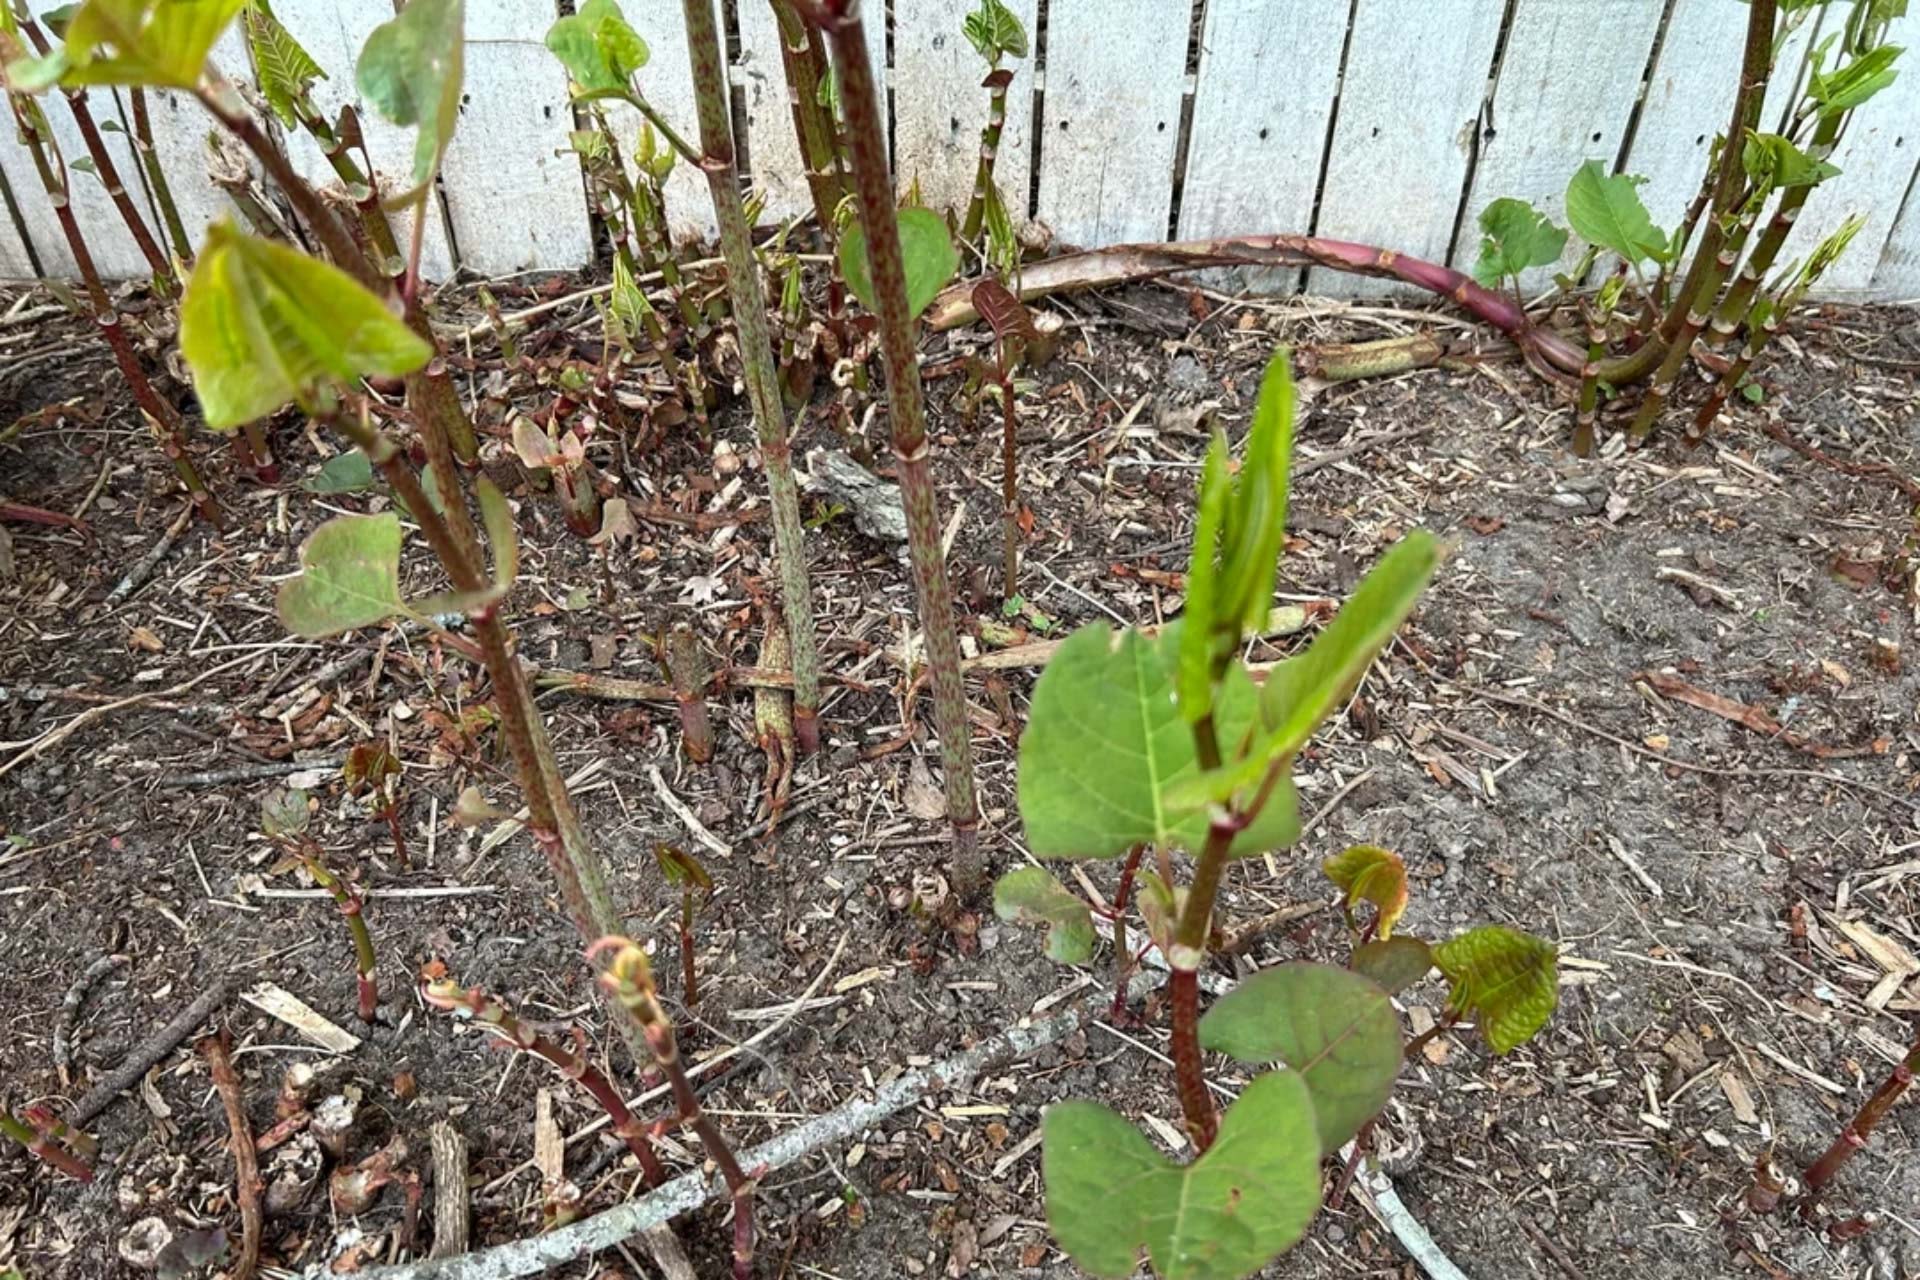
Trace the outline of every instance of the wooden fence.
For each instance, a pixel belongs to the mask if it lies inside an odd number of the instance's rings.
[[[1495,197],[1515,194],[1557,213],[1568,176],[1586,158],[1649,178],[1643,193],[1658,222],[1672,226],[1697,187],[1713,135],[1727,121],[1746,10],[1740,0],[1009,0],[1032,35],[1035,56],[1017,63],[999,174],[1009,205],[1072,245],[1305,230],[1463,264],[1477,253],[1476,215]],[[542,44],[556,0],[468,0],[467,94],[425,235],[427,274],[442,278],[457,267],[485,276],[584,266],[595,243],[579,170],[565,148],[573,120],[564,73]],[[1793,242],[1805,247],[1858,211],[1868,224],[1825,282],[1827,294],[1889,300],[1920,298],[1920,4],[1894,33],[1915,64],[1859,113],[1833,159],[1844,172],[1809,200]],[[889,95],[896,174],[936,207],[965,202],[986,104],[982,63],[959,31],[967,0],[889,0],[869,0],[869,39]],[[774,219],[808,209],[771,12],[764,0],[726,4],[742,153]],[[12,216],[0,216],[0,277],[72,276],[74,266],[26,155],[9,130],[0,140],[0,171]],[[276,12],[331,74],[315,95],[329,111],[354,98],[352,61],[367,32],[392,15],[392,0],[277,0]],[[192,101],[160,93],[153,104],[158,153],[192,230],[225,212],[226,196],[208,180],[208,123]],[[624,0],[625,12],[653,49],[641,82],[668,117],[690,122],[693,112],[678,0]],[[138,276],[145,266],[98,181],[74,174],[74,203],[107,275]],[[711,227],[701,178],[683,163],[669,184],[672,219],[684,235]],[[1785,53],[1766,111],[1778,128],[1817,34],[1811,22]],[[362,112],[377,165],[404,174],[412,152],[411,136]],[[1393,292],[1391,283],[1314,270],[1305,286],[1331,295]],[[50,99],[47,113],[69,159],[85,154],[63,104]],[[215,57],[235,77],[248,73],[244,43],[230,32]],[[288,141],[301,171],[318,176],[326,167],[309,141]],[[124,100],[96,91],[95,114],[124,120]],[[137,175],[123,132],[110,132],[124,174]],[[1267,283],[1284,290],[1302,282],[1289,271]]]

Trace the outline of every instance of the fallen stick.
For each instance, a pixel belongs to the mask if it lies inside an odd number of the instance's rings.
[[[263,1226],[257,1158],[237,1075],[233,1069],[225,1032],[200,1040],[198,1047],[208,1062],[213,1082],[225,1109],[229,1134],[229,1145],[235,1166],[236,1198],[242,1221],[242,1241],[238,1258],[230,1274],[232,1280],[251,1280],[258,1264]]]
[[[109,608],[116,606],[146,582],[171,550],[182,533],[192,521],[195,511],[195,505],[190,501],[172,524],[168,527],[155,545],[134,564],[107,595],[104,602]]]
[[[1660,694],[1745,727],[1754,732],[1821,759],[1852,758],[1879,754],[1874,746],[1834,747],[1819,743],[1788,730],[1762,708],[1740,702],[1695,686],[1671,673],[1648,670],[1639,673],[1638,678]]]
[[[116,1068],[82,1098],[72,1111],[71,1122],[75,1127],[85,1127],[124,1091],[134,1086],[153,1066],[170,1053],[226,1001],[231,992],[231,980],[221,977],[157,1033],[139,1046]]]

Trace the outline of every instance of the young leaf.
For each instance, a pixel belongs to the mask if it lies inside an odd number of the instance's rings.
[[[1385,1105],[1401,1065],[1401,1038],[1398,1019],[1386,991],[1357,973],[1331,965],[1295,961],[1270,968],[1240,983],[1201,1018],[1199,1033],[1201,1045],[1253,1066],[1282,1061],[1303,1077],[1311,1095],[1322,1154],[1331,1155]]]
[[[477,785],[469,785],[459,792],[450,820],[457,826],[464,828],[475,827],[511,816],[505,811],[489,803]]]
[[[1569,233],[1525,201],[1504,196],[1492,202],[1480,215],[1479,224],[1483,232],[1480,257],[1473,269],[1474,278],[1484,286],[1495,289],[1504,278],[1515,277],[1530,267],[1550,265],[1558,261],[1565,247]]]
[[[1132,629],[1116,635],[1099,622],[1076,631],[1051,658],[1034,690],[1027,728],[1019,744],[1018,798],[1031,849],[1040,858],[1113,857],[1142,842],[1194,850],[1203,844],[1208,824],[1204,801],[1188,807],[1169,806],[1166,791],[1198,770],[1191,729],[1174,704],[1172,666],[1177,659],[1181,623],[1167,629],[1158,645]],[[1288,844],[1298,835],[1298,816],[1291,778],[1283,776],[1256,820],[1236,838],[1231,850],[1237,857],[1257,854]],[[1258,697],[1243,667],[1230,666],[1215,713],[1221,741],[1238,741],[1252,724]]]
[[[383,116],[397,125],[418,127],[413,178],[418,186],[430,181],[457,127],[463,80],[464,0],[411,0],[397,17],[370,32],[357,61],[356,82],[362,94]]]
[[[430,617],[449,614],[469,614],[495,605],[509,594],[518,570],[518,543],[512,508],[492,480],[482,474],[474,480],[473,487],[494,559],[493,577],[489,585],[471,592],[451,591],[416,601],[409,607],[409,612]],[[423,486],[431,497],[435,492],[423,479]]]
[[[1213,713],[1213,674],[1220,644],[1217,548],[1233,483],[1228,474],[1227,445],[1223,434],[1215,431],[1204,459],[1197,499],[1197,511],[1176,671],[1177,702],[1182,718],[1192,726]]]
[[[1276,567],[1284,542],[1289,496],[1295,404],[1290,352],[1282,347],[1273,353],[1266,367],[1250,427],[1242,447],[1240,470],[1233,478],[1221,533],[1215,624],[1216,633],[1232,626],[1235,644],[1246,630],[1264,623],[1271,609]]]
[[[224,222],[212,225],[187,286],[181,309],[180,349],[192,373],[207,425],[217,430],[234,428],[294,402],[309,406],[320,389],[371,375],[399,376],[425,365],[433,350],[378,299],[341,270],[287,246],[242,234]]]
[[[1390,994],[1397,994],[1424,978],[1433,966],[1431,948],[1421,939],[1402,936],[1389,939],[1372,941],[1356,949],[1351,959],[1349,968],[1374,982]]]
[[[1636,190],[1646,179],[1629,175],[1609,175],[1600,161],[1590,159],[1577,170],[1566,192],[1566,213],[1573,230],[1588,242],[1612,251],[1631,262],[1663,259],[1669,251],[1668,238],[1655,227]]]
[[[1748,136],[1742,155],[1744,171],[1757,183],[1772,187],[1789,187],[1814,185],[1840,173],[1837,166],[1807,154],[1782,135],[1754,133]]]
[[[1475,928],[1431,949],[1434,962],[1452,986],[1447,1006],[1455,1012],[1475,1019],[1495,1054],[1505,1054],[1535,1036],[1557,1007],[1557,953],[1554,944],[1517,930],[1491,925]]]
[[[650,50],[627,22],[616,0],[586,0],[575,14],[558,19],[546,34],[546,46],[563,64],[584,98],[631,96],[631,77],[647,63]]]
[[[259,88],[274,113],[285,127],[293,128],[298,122],[298,106],[304,104],[313,80],[327,78],[326,73],[272,13],[265,0],[252,0],[246,10],[243,21]]]
[[[307,492],[324,495],[333,495],[364,491],[372,486],[374,473],[371,462],[362,451],[356,449],[329,459],[318,471],[301,482],[301,488]]]
[[[1047,926],[1046,956],[1061,964],[1084,964],[1094,956],[1096,936],[1087,904],[1041,867],[1022,867],[1001,877],[994,886],[994,907],[997,918],[1010,923]]]
[[[311,818],[308,792],[298,788],[274,787],[262,797],[260,808],[260,827],[263,834],[275,838],[300,834],[308,829]]]
[[[680,847],[665,843],[657,843],[654,849],[656,861],[664,877],[670,885],[686,890],[694,890],[704,894],[711,894],[714,887],[711,877],[697,859]]]
[[[277,601],[279,616],[290,631],[305,638],[322,638],[355,628],[379,623],[402,611],[398,580],[401,539],[400,519],[393,511],[374,516],[337,516],[316,529],[299,551],[303,574],[280,584]]]
[[[909,318],[916,318],[929,305],[958,269],[958,256],[945,221],[930,210],[919,207],[900,208],[896,219],[906,283]],[[839,257],[842,273],[850,289],[869,311],[877,311],[863,228],[856,224],[842,239]]]
[[[1363,900],[1372,902],[1376,909],[1376,936],[1383,940],[1390,938],[1393,926],[1404,913],[1408,899],[1408,878],[1404,863],[1398,855],[1379,846],[1357,845],[1323,861],[1321,870],[1346,893],[1344,906],[1351,924],[1354,905]]]
[[[991,65],[997,65],[1002,55],[1025,59],[1029,51],[1028,38],[1019,18],[1000,0],[980,0],[980,8],[968,13],[963,21],[963,33],[979,54]]]
[[[1057,1241],[1081,1268],[1097,1277],[1121,1280],[1133,1274],[1142,1247],[1164,1280],[1235,1280],[1247,1276],[1299,1241],[1320,1203],[1319,1146],[1308,1088],[1297,1072],[1275,1072],[1258,1077],[1223,1115],[1215,1145],[1188,1166],[1171,1164],[1121,1115],[1095,1102],[1069,1101],[1050,1107],[1043,1120],[1043,1175],[1048,1223]]]
[[[403,771],[401,763],[381,742],[362,742],[351,748],[342,768],[342,780],[349,793],[366,791],[383,794],[390,781],[399,778]]]
[[[1844,66],[1824,75],[1817,66],[1810,74],[1807,95],[1817,106],[1822,117],[1856,108],[1895,81],[1899,73],[1892,66],[1904,50],[1899,46],[1881,45],[1868,50]]]
[[[28,90],[23,78],[68,85],[131,85],[192,90],[199,84],[210,50],[246,0],[88,0],[68,19],[64,46],[29,70],[10,70],[17,89]]]

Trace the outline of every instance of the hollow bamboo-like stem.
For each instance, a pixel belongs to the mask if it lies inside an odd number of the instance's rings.
[[[659,1186],[665,1175],[645,1126],[631,1111],[608,1077],[592,1065],[579,1042],[571,1052],[519,1019],[500,999],[478,989],[464,988],[454,981],[443,979],[424,982],[421,995],[429,1004],[446,1011],[465,1014],[486,1027],[505,1045],[546,1061],[593,1098],[609,1118],[612,1131],[624,1141],[641,1167],[646,1186]]]
[[[1574,451],[1579,457],[1591,456],[1595,446],[1595,429],[1597,417],[1599,373],[1606,342],[1605,318],[1590,310],[1587,315],[1588,345],[1587,364],[1582,368],[1576,427],[1573,440]]]
[[[683,0],[702,151],[700,166],[706,175],[719,227],[728,285],[749,398],[770,492],[774,539],[785,615],[791,640],[796,738],[803,751],[818,747],[819,674],[817,652],[797,486],[776,363],[768,331],[766,303],[739,186],[730,123],[730,103],[713,7],[708,0]]]
[[[1113,944],[1115,955],[1116,986],[1113,1004],[1110,1011],[1110,1020],[1119,1021],[1126,1009],[1129,982],[1135,961],[1129,950],[1126,916],[1130,906],[1137,872],[1147,847],[1145,842],[1132,847],[1123,864],[1113,899]]]
[[[347,925],[355,949],[357,986],[357,1015],[363,1023],[374,1023],[378,997],[375,975],[376,957],[369,929],[365,919],[363,898],[352,886],[330,871],[316,850],[305,850],[300,857],[311,878],[333,898]]]
[[[664,642],[664,663],[669,673],[683,733],[683,745],[688,757],[698,765],[712,761],[714,747],[706,701],[706,693],[710,678],[696,635],[684,621],[670,627]]]
[[[173,246],[173,252],[182,262],[190,262],[194,255],[194,246],[181,216],[154,141],[146,90],[141,86],[131,86],[129,95],[134,138],[147,183]]]
[[[846,192],[845,169],[839,135],[829,106],[820,101],[820,89],[827,76],[826,56],[818,32],[804,22],[789,0],[769,0],[780,33],[783,68],[788,88],[789,104],[801,150],[819,235],[825,242],[834,238],[834,214]]]
[[[0,1134],[16,1142],[31,1154],[67,1176],[83,1183],[92,1183],[94,1176],[92,1169],[78,1156],[60,1145],[58,1133],[38,1130],[4,1108],[0,1108]]]
[[[885,366],[893,446],[908,528],[910,554],[920,606],[920,621],[933,690],[935,726],[941,745],[946,797],[953,835],[952,872],[957,883],[968,891],[985,881],[980,851],[970,733],[951,593],[941,545],[941,527],[925,426],[923,396],[894,205],[892,182],[880,119],[881,106],[856,0],[809,0],[809,16],[824,30],[837,66],[859,212],[868,252]]]
[[[179,411],[155,390],[136,354],[98,272],[88,244],[72,212],[66,170],[53,143],[38,126],[43,117],[37,103],[16,101],[13,110],[44,190],[72,254],[97,325],[132,396],[203,519],[217,528],[222,527],[221,511],[192,461]]]
[[[1002,404],[1002,449],[1003,555],[1002,600],[1010,600],[1017,591],[1021,536],[1019,524],[1019,505],[1017,463],[1017,413],[1013,380],[1004,371],[998,386]]]
[[[1014,74],[1005,68],[996,68],[987,76],[982,85],[989,93],[988,120],[982,131],[979,154],[973,188],[961,231],[962,239],[972,242],[980,233],[1005,121],[1008,89]]]
[[[1908,1089],[1920,1067],[1920,1040],[1917,1040],[1828,1148],[1805,1172],[1804,1181],[1809,1199],[1816,1198],[1854,1155],[1863,1148],[1882,1119]]]

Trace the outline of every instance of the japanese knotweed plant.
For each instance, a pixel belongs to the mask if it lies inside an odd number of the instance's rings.
[[[1118,1113],[1092,1100],[1057,1104],[1044,1119],[1043,1162],[1048,1220],[1056,1238],[1080,1266],[1097,1276],[1131,1276],[1143,1248],[1157,1272],[1174,1280],[1229,1280],[1252,1273],[1299,1240],[1321,1203],[1321,1162],[1350,1141],[1385,1104],[1402,1062],[1402,1036],[1389,994],[1439,966],[1453,985],[1450,1007],[1478,1018],[1495,1050],[1503,1053],[1538,1030],[1553,1006],[1552,946],[1505,929],[1476,930],[1435,948],[1392,934],[1406,895],[1404,871],[1385,851],[1346,854],[1328,866],[1351,903],[1374,901],[1378,910],[1351,969],[1307,962],[1282,965],[1250,978],[1201,1017],[1198,980],[1212,939],[1215,902],[1230,862],[1288,846],[1300,835],[1291,765],[1321,721],[1348,697],[1415,603],[1442,556],[1436,539],[1418,530],[1393,547],[1307,650],[1271,668],[1261,684],[1240,657],[1246,639],[1267,620],[1286,519],[1294,406],[1287,353],[1269,363],[1237,473],[1217,436],[1204,464],[1185,616],[1156,635],[1094,623],[1067,638],[1038,681],[1019,755],[1018,799],[1031,851],[1040,859],[1118,858],[1150,845],[1158,866],[1139,871],[1141,908],[1150,938],[1170,965],[1172,1046],[1179,1098],[1197,1156],[1185,1166],[1170,1161]],[[1087,908],[1041,866],[1011,873],[995,889],[1000,914],[1047,923],[1051,957],[1075,963],[1091,958],[1095,936]],[[1263,1071],[1221,1117],[1213,1112],[1201,1051],[1212,1048]],[[1195,855],[1190,880],[1175,883],[1173,850]]]
[[[1013,78],[1012,70],[1001,65],[1004,58],[1025,58],[1029,51],[1028,37],[1018,17],[1000,0],[980,0],[978,8],[966,14],[962,26],[963,33],[988,66],[989,72],[982,85],[989,93],[988,121],[983,128],[973,190],[961,229],[962,239],[971,243],[980,233],[990,199],[997,198],[993,175],[1005,120],[1008,90]]]
[[[351,878],[335,874],[317,840],[310,834],[311,806],[309,793],[300,788],[275,788],[263,795],[260,806],[260,831],[286,855],[273,869],[277,873],[297,865],[303,867],[315,884],[333,899],[347,926],[355,954],[357,1014],[364,1023],[373,1024],[379,1000],[376,977],[377,958],[365,914],[365,900]]]

